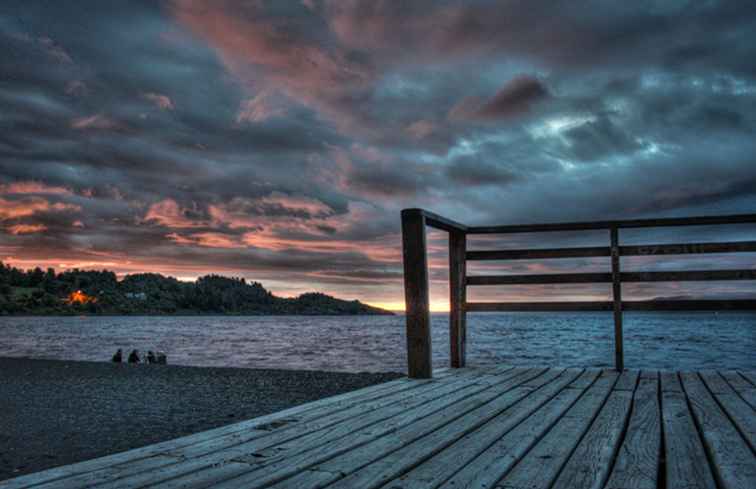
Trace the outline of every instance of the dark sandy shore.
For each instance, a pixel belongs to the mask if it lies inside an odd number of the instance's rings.
[[[388,373],[336,373],[332,372],[140,365],[0,358],[0,480],[146,445],[282,410],[292,406],[394,379],[403,375]]]

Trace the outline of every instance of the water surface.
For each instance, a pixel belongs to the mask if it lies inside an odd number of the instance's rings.
[[[404,316],[313,317],[309,316],[231,317],[0,317],[0,356],[107,361],[117,348],[166,351],[170,364],[264,368],[308,369],[343,371],[405,371],[406,364]],[[605,367],[613,364],[613,325],[611,313],[485,313],[468,315],[468,363],[472,365],[503,364],[521,366]],[[625,363],[627,367],[673,369],[756,369],[756,313],[648,313],[625,313]],[[446,314],[434,314],[432,319],[434,366],[448,366],[448,322]]]

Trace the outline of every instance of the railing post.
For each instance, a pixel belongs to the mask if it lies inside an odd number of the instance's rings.
[[[611,243],[612,284],[613,298],[613,309],[615,342],[615,367],[617,371],[622,371],[624,367],[623,340],[623,327],[622,306],[621,287],[620,264],[619,237],[619,229],[615,226],[610,227]]]
[[[466,312],[464,308],[466,300],[466,234],[462,231],[450,231],[449,236],[449,273],[450,307],[449,325],[450,329],[450,352],[451,368],[465,367],[466,343]]]
[[[420,209],[408,209],[402,211],[402,234],[405,294],[408,373],[409,378],[432,378],[431,330],[429,304],[429,287],[426,240],[425,217]]]

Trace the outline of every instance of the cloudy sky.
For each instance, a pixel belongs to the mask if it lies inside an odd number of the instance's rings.
[[[468,224],[507,223],[753,212],[756,206],[756,16],[746,1],[496,1],[197,1],[78,1],[4,0],[0,8],[0,259],[20,267],[107,268],[122,273],[156,271],[187,279],[213,272],[255,279],[284,296],[315,290],[401,309],[402,305],[399,211],[405,207],[424,207]],[[444,236],[432,235],[433,301],[436,308],[445,307]],[[550,290],[567,297],[589,297],[603,292],[584,287],[554,290],[545,288],[502,292],[512,298]],[[752,228],[725,232],[702,230],[695,239],[755,239]],[[724,268],[751,258],[708,257],[696,267]],[[503,269],[532,271],[557,270],[551,265],[522,262]],[[549,244],[607,238],[551,235]],[[636,289],[640,295],[677,295],[679,289]],[[577,261],[563,267],[604,267],[606,262]],[[718,292],[742,293],[744,287],[721,283]],[[656,237],[674,242],[693,230]]]

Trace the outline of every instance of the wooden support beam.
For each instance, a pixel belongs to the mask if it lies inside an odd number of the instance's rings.
[[[682,218],[669,218],[581,222],[534,224],[528,224],[489,226],[467,226],[467,234],[499,234],[545,232],[595,230],[617,228],[643,228],[650,227],[711,225],[756,223],[756,214],[740,214],[738,215],[712,216],[702,216]]]
[[[465,306],[466,312],[510,312],[523,311],[532,312],[555,311],[613,311],[613,301],[561,301],[559,302],[468,302]],[[741,299],[743,300],[660,300],[626,301],[622,302],[623,311],[715,311],[730,310],[749,311],[756,310],[756,300]]]
[[[429,306],[429,287],[425,222],[425,217],[422,211],[418,209],[410,209],[402,211],[402,233],[405,293],[408,376],[412,378],[432,378],[432,373],[431,329]]]
[[[622,371],[624,367],[622,310],[621,287],[620,261],[619,242],[619,231],[617,227],[610,228],[611,250],[612,274],[613,308],[614,325],[615,341],[615,367],[617,371]]]
[[[465,366],[466,329],[466,314],[464,307],[466,300],[466,262],[465,258],[466,244],[466,236],[464,232],[458,231],[449,232],[449,278],[450,300],[450,316],[449,320],[450,334],[450,353],[451,367],[458,368]]]

